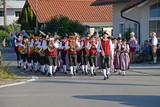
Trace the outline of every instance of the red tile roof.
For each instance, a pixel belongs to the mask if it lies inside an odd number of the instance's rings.
[[[97,0],[91,4],[94,6],[105,5],[111,4],[122,3],[126,3],[128,4],[121,10],[123,11],[127,10],[147,0]],[[128,2],[129,3],[127,3],[127,2]]]
[[[143,2],[147,0],[132,0],[121,10],[123,11],[127,10]]]
[[[86,22],[94,22],[92,23],[99,22],[112,22],[112,5],[102,6],[94,7],[96,6],[89,6],[96,0],[38,0],[38,18],[39,23],[43,23],[49,21],[53,16],[58,15],[68,16],[69,18],[73,20],[77,20],[83,23]],[[28,0],[28,2],[32,9],[35,14],[36,12],[35,8],[36,6],[35,0]]]

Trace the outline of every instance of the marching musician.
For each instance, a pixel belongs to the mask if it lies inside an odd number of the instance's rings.
[[[17,64],[18,66],[16,67],[20,68],[21,66],[21,55],[19,51],[20,47],[22,43],[22,37],[20,33],[17,35],[17,37],[14,42],[15,44],[15,50],[17,57]]]
[[[43,35],[41,40],[40,41],[38,45],[39,51],[39,60],[40,66],[40,70],[43,75],[45,75],[45,69],[46,59],[45,54],[45,50],[47,47],[47,45],[46,36]]]
[[[31,40],[30,47],[31,48],[33,49],[33,56],[34,70],[36,72],[38,72],[38,62],[39,56],[38,52],[35,51],[38,46],[39,42],[39,35],[37,34],[35,34],[34,39],[32,42]]]
[[[68,36],[67,38],[66,34],[60,43],[61,55],[61,56],[63,63],[62,61],[63,65],[63,71],[66,75],[67,74],[67,70],[66,61],[67,50],[65,49],[65,45],[68,40]]]
[[[91,38],[91,40],[89,44],[89,55],[90,53],[89,57],[90,55],[89,62],[91,70],[91,78],[94,74],[94,77],[96,75],[97,63],[98,59],[97,61],[98,55],[98,51],[96,50],[99,50],[98,47],[99,49],[98,45],[98,41],[96,41],[96,37],[94,36],[95,35],[91,36],[90,40]]]
[[[59,40],[57,39],[58,40],[54,39],[54,35],[53,34],[49,34],[49,37],[46,50],[45,51],[46,57],[48,58],[46,58],[48,66],[48,75],[50,78],[53,74],[54,77],[56,72],[57,66],[57,56],[58,50],[57,50],[59,47]]]
[[[88,69],[89,55],[89,46],[88,48],[89,44],[91,35],[90,33],[87,33],[87,37],[84,39],[83,46],[83,51],[82,49],[83,53],[83,57],[82,61],[83,59],[82,64],[82,68],[83,70],[83,65],[85,69],[85,75],[88,75]],[[84,73],[82,70],[82,74]]]
[[[26,70],[27,68],[28,54],[28,49],[29,47],[28,42],[29,42],[27,37],[25,36],[24,35],[23,39],[20,52],[21,53],[21,57],[23,61],[23,70]]]
[[[73,35],[72,33],[70,37],[69,35],[69,41],[67,41],[65,45],[65,49],[68,50],[69,61],[70,69],[70,76],[76,75],[77,65],[77,49],[80,48],[80,45],[78,41],[76,41],[74,33]]]
[[[101,44],[99,41],[100,45],[99,43],[100,50],[97,51],[101,52],[101,62],[104,76],[104,80],[109,79],[110,73],[110,51],[112,44],[111,40],[107,38],[109,37],[108,33],[104,32],[106,33],[103,33],[103,37],[101,41]]]

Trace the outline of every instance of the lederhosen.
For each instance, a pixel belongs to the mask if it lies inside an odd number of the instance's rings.
[[[42,65],[46,64],[46,58],[45,54],[43,55],[39,55],[39,61],[40,65]],[[40,46],[44,45],[43,44],[43,39],[40,43]]]
[[[39,61],[39,54],[38,53],[34,51],[33,54],[33,62],[36,63]],[[35,44],[35,42],[38,42],[36,41],[34,41],[34,43],[33,47]],[[38,47],[38,44],[35,45],[37,45]]]
[[[53,66],[57,66],[57,54],[58,50],[55,48],[51,51],[48,50],[48,47],[45,51],[46,59],[46,63],[50,66],[55,65]]]
[[[28,50],[27,51],[27,52],[23,54],[21,54],[21,59],[22,57],[23,62],[27,62],[28,60]],[[26,49],[28,49],[28,46],[29,45],[26,45]],[[22,42],[22,46],[23,45],[26,43]]]
[[[71,48],[69,48],[68,52],[69,56],[69,65],[72,66],[76,66],[77,64],[77,49],[74,51],[73,52]],[[69,41],[69,46],[71,47],[71,41]],[[72,44],[77,45],[75,40],[74,42],[73,40],[74,43]]]
[[[86,46],[89,41],[89,39],[85,39],[87,40],[84,40],[84,48],[82,50],[82,65],[88,65],[89,59],[89,50],[85,48],[85,44],[86,44]]]
[[[107,68],[105,67],[110,68],[110,40],[106,40],[105,42],[102,38],[101,43],[102,47],[100,48],[103,48],[104,54],[106,55],[102,56],[101,54],[101,59],[102,69],[106,69]],[[103,49],[101,49],[101,50],[102,50]]]
[[[91,42],[91,47],[89,51],[90,55],[89,61],[90,65],[90,66],[94,66],[97,67],[97,56],[98,54],[97,49],[94,45],[93,47],[93,42]],[[94,43],[97,44],[97,42]]]
[[[61,56],[63,63],[63,65],[66,65],[66,58],[67,50],[63,49],[61,51]],[[65,46],[65,43],[67,42],[62,41],[62,46]]]

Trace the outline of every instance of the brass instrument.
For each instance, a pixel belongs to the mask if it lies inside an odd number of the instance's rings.
[[[40,56],[45,56],[45,49],[41,48],[40,48],[38,52]]]
[[[55,47],[54,46],[54,42],[53,41],[49,41],[48,47],[47,48],[49,52],[52,52]]]
[[[24,46],[20,46],[19,50],[18,50],[20,54],[26,54],[28,50],[27,50],[27,43],[24,44]],[[24,47],[25,46],[25,47]]]
[[[77,47],[78,47],[76,43],[75,36],[71,36],[69,37],[70,43],[70,51],[75,52],[77,51]]]
[[[89,42],[90,41],[84,41],[84,49],[86,52],[87,54],[89,51],[86,47]]]
[[[96,48],[96,43],[92,41],[91,46],[91,48]]]

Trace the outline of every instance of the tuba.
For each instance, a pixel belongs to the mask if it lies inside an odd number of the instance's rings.
[[[26,54],[27,52],[27,43],[24,44],[25,46],[26,47],[20,46],[19,50],[18,50],[20,54]]]
[[[77,46],[76,41],[74,36],[70,36],[70,51],[75,52],[77,51]]]
[[[49,52],[52,52],[55,47],[54,46],[54,42],[53,41],[49,41],[48,47],[47,48]]]

